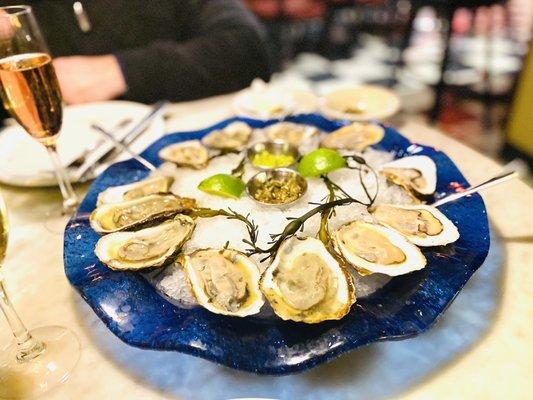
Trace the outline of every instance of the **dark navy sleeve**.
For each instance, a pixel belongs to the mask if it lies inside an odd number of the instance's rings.
[[[127,83],[127,91],[123,98],[150,103],[164,98],[173,101],[189,100],[238,90],[247,86],[256,77],[268,80],[270,73],[269,53],[264,33],[256,20],[239,1],[214,0],[194,1],[180,1],[180,5],[188,4],[181,9],[188,14],[185,19],[190,34],[186,41],[156,40],[144,47],[122,50],[115,53]]]

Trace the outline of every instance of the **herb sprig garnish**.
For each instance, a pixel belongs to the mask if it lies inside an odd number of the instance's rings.
[[[316,206],[299,217],[287,217],[288,222],[281,233],[269,235],[272,241],[268,242],[269,247],[263,248],[257,246],[258,234],[258,227],[249,215],[242,215],[233,210],[214,210],[206,208],[198,208],[193,211],[192,215],[202,218],[208,218],[218,216],[223,216],[229,219],[238,220],[244,223],[247,229],[249,238],[241,240],[250,247],[244,252],[249,256],[259,254],[266,255],[260,261],[264,261],[274,256],[283,242],[304,229],[305,222],[317,214],[321,214],[320,227],[318,233],[318,237],[326,246],[329,242],[328,222],[334,214],[336,207],[352,204],[360,204],[369,208],[374,204],[379,191],[377,174],[366,162],[362,157],[355,155],[346,155],[345,159],[355,161],[359,166],[348,166],[347,168],[358,171],[358,179],[365,193],[366,201],[362,201],[353,197],[345,190],[325,175],[320,177],[328,189],[328,194],[323,203],[308,203]],[[365,183],[364,176],[368,172],[372,173],[376,187],[375,193],[371,195]],[[239,171],[242,161],[234,171]]]
[[[207,208],[197,208],[192,211],[191,216],[193,217],[206,218],[210,218],[218,216],[223,216],[231,220],[238,220],[244,223],[246,227],[248,233],[249,239],[243,239],[243,242],[251,246],[256,247],[258,236],[258,227],[252,219],[250,219],[250,214],[244,215],[240,214],[233,210],[229,208],[226,210],[221,209],[215,210]],[[253,254],[246,250],[246,254],[250,255]]]
[[[328,224],[329,220],[334,214],[334,209],[329,209],[322,212],[321,215],[320,226],[318,236],[325,246],[328,245],[330,240],[329,235]],[[338,198],[333,182],[326,176],[321,176],[322,179],[328,188],[329,193],[327,197],[328,202],[331,202]]]
[[[376,199],[379,192],[379,181],[378,176],[375,170],[367,164],[365,159],[363,157],[356,155],[345,155],[344,157],[347,161],[347,168],[351,169],[358,170],[358,177],[361,185],[369,202],[368,207],[370,208],[374,203]],[[373,176],[376,185],[376,189],[374,194],[372,197],[369,193],[365,183],[363,173],[368,170]],[[357,167],[353,166],[350,166],[349,161],[351,160],[361,165]]]
[[[359,200],[353,197],[345,190],[326,176],[321,177],[328,188],[329,193],[324,203],[309,203],[317,206],[297,218],[292,217],[288,217],[289,222],[281,233],[270,235],[272,240],[269,243],[270,247],[263,249],[258,247],[255,243],[246,241],[245,242],[253,247],[248,251],[248,254],[266,254],[267,256],[260,261],[263,261],[274,256],[281,245],[283,241],[297,234],[297,232],[303,230],[305,222],[310,218],[319,213],[321,214],[321,221],[318,235],[320,240],[326,244],[329,242],[329,236],[327,224],[334,212],[335,207],[343,206],[356,203],[370,208],[374,203],[378,193],[378,178],[376,173],[366,162],[362,157],[355,155],[344,156],[350,160],[357,162],[361,166],[348,168],[358,170],[358,177],[368,200],[367,202]],[[371,196],[364,180],[364,174],[366,171],[370,171],[375,179],[376,189],[375,194]]]
[[[244,176],[246,162],[247,160],[247,156],[244,156],[236,167],[231,171],[230,175],[231,175],[238,178],[242,178],[243,174]]]

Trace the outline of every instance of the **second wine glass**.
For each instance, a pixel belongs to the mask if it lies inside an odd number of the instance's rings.
[[[66,328],[55,326],[41,327],[28,331],[12,305],[5,288],[2,271],[2,264],[7,251],[8,243],[8,221],[6,208],[0,194],[0,309],[5,316],[14,338],[13,342],[6,347],[0,349],[0,398],[15,399],[33,398],[49,391],[65,382],[70,376],[80,357],[80,344],[75,334]]]

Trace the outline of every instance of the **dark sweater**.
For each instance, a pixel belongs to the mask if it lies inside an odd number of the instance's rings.
[[[175,100],[189,100],[237,90],[247,86],[255,76],[268,79],[270,72],[266,46],[262,32],[256,20],[239,1],[229,0],[83,0],[82,4],[92,24],[92,30],[86,33],[82,32],[73,11],[74,0],[0,0],[0,6],[24,3],[32,6],[53,56],[115,54],[122,69],[128,88],[123,98],[143,102],[152,102],[162,99]]]

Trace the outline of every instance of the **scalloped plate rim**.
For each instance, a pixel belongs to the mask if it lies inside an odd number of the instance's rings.
[[[303,371],[332,360],[343,354],[360,347],[376,342],[392,340],[401,340],[413,337],[430,329],[444,313],[474,273],[482,264],[487,255],[490,242],[487,237],[486,249],[478,256],[480,259],[473,271],[464,278],[456,288],[452,297],[436,311],[436,317],[429,323],[423,326],[396,332],[392,331],[384,332],[381,336],[359,338],[351,342],[346,341],[342,344],[323,353],[295,364],[288,365],[257,368],[252,368],[248,366],[236,365],[211,352],[207,348],[203,350],[189,345],[178,343],[160,343],[156,347],[145,338],[141,340],[133,340],[114,324],[112,318],[103,309],[100,304],[95,304],[86,292],[85,288],[73,283],[73,276],[68,264],[67,234],[77,224],[80,219],[86,219],[86,214],[76,214],[70,221],[65,229],[65,272],[69,280],[76,290],[112,333],[125,343],[138,348],[167,351],[176,351],[208,360],[234,369],[261,374],[282,375]],[[266,126],[281,121],[298,121],[302,119],[311,118],[327,123],[340,126],[351,122],[349,121],[332,121],[318,114],[302,114],[296,116],[267,120],[268,121],[241,117],[235,117],[224,120],[207,128],[198,130],[170,133],[155,142],[145,150],[144,155],[155,146],[166,139],[180,136],[203,135],[214,129],[218,129],[235,121],[241,121],[248,122],[254,125]],[[416,146],[423,150],[427,150],[440,154],[444,160],[456,169],[457,178],[462,180],[463,185],[469,184],[460,171],[449,157],[444,153],[431,147],[413,143],[403,136],[393,128],[387,127],[388,131],[397,135],[404,142],[404,146]],[[87,206],[87,197],[91,193],[91,189],[118,166],[130,166],[135,160],[128,160],[113,164],[96,179],[88,190],[87,195],[80,206],[80,210]],[[470,197],[478,201],[487,215],[482,198],[476,194]],[[488,230],[488,221],[481,221],[486,222]],[[145,279],[137,275],[141,280]],[[358,306],[357,302],[354,307]]]

